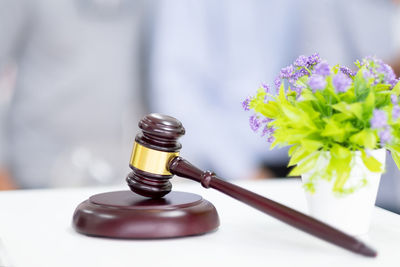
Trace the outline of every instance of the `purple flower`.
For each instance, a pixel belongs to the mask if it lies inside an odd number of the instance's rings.
[[[270,93],[270,89],[269,85],[265,84],[262,84],[262,86],[265,90],[266,93]]]
[[[269,133],[269,129],[270,129],[266,124],[263,130],[261,135],[262,137]]]
[[[400,80],[400,79],[395,79],[389,82],[389,83],[391,86],[392,89]]]
[[[275,139],[274,136],[270,136],[267,138],[267,142],[272,143],[273,143]]]
[[[390,142],[392,138],[392,136],[390,132],[390,128],[388,127],[385,128],[385,129],[379,132],[379,136],[381,144],[386,144]]]
[[[256,115],[251,115],[253,116],[250,116],[249,120],[250,128],[255,132],[260,128],[261,124],[260,120],[258,119]]]
[[[298,79],[299,79],[304,76],[309,75],[309,73],[306,69],[302,68],[300,69],[294,73],[291,77],[287,79],[289,83],[292,88],[292,90],[297,92],[301,91],[304,87],[305,86],[297,84]]]
[[[319,75],[326,76],[330,75],[330,67],[327,62],[324,61],[319,63],[314,67],[314,73]]]
[[[296,91],[296,99],[297,99],[301,96],[302,90],[306,87],[302,86],[298,86],[299,85],[295,86],[292,86],[291,88],[295,93]]]
[[[298,84],[297,83],[298,79],[299,79],[304,76],[308,76],[309,74],[309,73],[306,69],[302,68],[301,68],[293,74],[291,78],[288,79],[288,82],[291,84],[292,88],[298,88],[298,90],[294,89],[294,91],[298,91],[303,88],[305,87]]]
[[[296,81],[297,80],[302,77],[308,75],[309,75],[309,73],[306,69],[302,68],[300,69],[296,72],[294,73],[293,77]]]
[[[305,67],[307,66],[309,61],[308,57],[304,56],[305,55],[301,55],[295,60],[294,65],[294,66],[299,67]]]
[[[262,84],[262,88],[264,88],[264,90],[266,93],[265,98],[264,96],[264,101],[267,102],[268,102],[269,97],[270,98],[268,94],[272,93],[271,92],[271,89],[269,85],[265,84]]]
[[[373,112],[373,116],[371,120],[370,119],[371,128],[382,128],[386,126],[387,126],[387,118],[385,112],[381,110],[375,109]]]
[[[266,135],[270,136],[270,135],[274,133],[275,129],[272,127],[270,127],[267,125],[266,124],[263,130],[261,135],[262,137]]]
[[[338,74],[334,76],[332,82],[338,93],[341,92],[345,92],[347,89],[352,83],[352,79],[348,77],[348,76],[341,72],[338,73]]]
[[[324,77],[320,75],[314,74],[309,78],[308,84],[313,91],[320,90],[324,89],[326,87],[327,83]]]
[[[379,73],[383,75],[383,82],[390,84],[395,83],[396,79],[396,76],[392,68],[388,65],[383,62],[384,61],[379,60],[378,63],[379,65],[376,70]]]
[[[374,56],[367,56],[365,57],[361,60],[361,64],[359,65],[363,66],[367,66],[367,68],[372,68],[376,67],[379,62],[376,61],[380,61]]]
[[[270,118],[264,118],[261,123],[266,124],[264,123],[268,123],[274,120]]]
[[[341,66],[343,67],[340,67],[340,71],[344,74],[351,78],[352,77],[356,75],[356,73],[352,71],[352,70],[345,66]]]
[[[394,72],[392,68],[381,60],[375,57],[368,56],[363,59],[361,63],[362,66],[366,66],[366,67],[368,71],[364,73],[364,77],[367,78],[374,78],[374,84],[382,83],[389,84],[390,84],[392,88],[393,88],[398,81]]]
[[[288,82],[293,85],[294,84],[295,84],[297,80],[293,77],[292,77],[288,79]]]
[[[276,88],[279,88],[281,85],[281,79],[279,76],[275,78],[274,83]]]
[[[392,112],[392,116],[394,120],[397,120],[400,116],[400,106],[396,105],[393,109]]]
[[[318,53],[316,53],[308,57],[308,62],[307,67],[309,67],[319,63],[320,61],[321,63],[321,59]]]
[[[396,105],[397,103],[398,105],[398,96],[397,96],[393,94],[390,96],[392,104]]]
[[[294,71],[294,69],[293,65],[291,65],[281,69],[279,77],[282,78],[290,78],[292,75]]]
[[[249,108],[250,100],[251,100],[249,96],[248,98],[247,98],[242,102],[242,106],[245,111],[249,111],[251,109]]]
[[[368,80],[371,78],[375,79],[374,80],[378,78],[376,74],[371,70],[364,70],[363,73],[363,77]]]

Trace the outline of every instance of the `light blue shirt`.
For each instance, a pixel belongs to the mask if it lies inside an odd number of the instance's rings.
[[[143,6],[140,1],[89,0],[0,0],[0,66],[10,61],[15,62],[18,69],[14,94],[8,107],[0,112],[2,126],[1,129],[0,152],[3,156],[2,160],[7,162],[18,185],[24,188],[31,188],[55,186],[72,186],[118,182],[123,184],[126,175],[129,171],[128,164],[137,122],[144,114],[138,65],[139,57],[139,37]]]
[[[241,102],[248,96],[254,93],[263,81],[272,81],[279,69],[293,59],[297,53],[291,48],[297,37],[292,33],[299,15],[293,5],[298,5],[291,1],[280,1],[279,5],[270,1],[161,1],[159,11],[156,15],[150,75],[151,86],[150,91],[153,110],[173,115],[182,121],[186,129],[186,136],[182,138],[183,147],[182,152],[189,160],[198,163],[200,167],[213,169],[223,177],[230,179],[241,178],[256,168],[261,161],[265,159],[272,163],[278,163],[286,158],[286,150],[275,151],[268,154],[268,142],[250,131],[248,121],[249,113],[244,112],[241,107]]]

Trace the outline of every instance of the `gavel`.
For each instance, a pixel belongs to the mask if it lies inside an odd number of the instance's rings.
[[[139,123],[139,127],[143,131],[136,136],[133,150],[130,162],[130,166],[132,170],[128,175],[126,180],[131,190],[140,195],[153,199],[158,199],[162,198],[171,192],[172,186],[170,180],[174,175],[192,180],[200,183],[204,188],[213,188],[281,221],[307,233],[348,250],[370,257],[375,257],[377,252],[359,240],[314,218],[279,203],[240,187],[219,178],[212,171],[203,171],[196,167],[186,160],[179,156],[181,145],[178,141],[178,138],[185,134],[185,129],[179,121],[172,117],[159,114],[148,114]]]

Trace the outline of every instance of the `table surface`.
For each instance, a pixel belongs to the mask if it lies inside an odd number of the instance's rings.
[[[212,189],[205,189],[196,183],[175,178],[173,190],[193,192],[201,195],[215,205],[220,216],[221,224],[217,231],[199,236],[159,240],[119,240],[86,236],[76,233],[71,226],[72,215],[76,206],[91,195],[108,191],[125,190],[126,186],[70,189],[35,190],[0,192],[0,266],[31,267],[39,266],[43,267],[102,266],[215,266],[219,264],[223,266],[335,266],[399,266],[400,260],[400,215],[375,207],[369,234],[361,238],[378,250],[378,257],[373,259],[357,255],[306,234]],[[281,179],[277,180],[238,182],[239,185],[306,213],[306,203],[300,181],[296,179]]]

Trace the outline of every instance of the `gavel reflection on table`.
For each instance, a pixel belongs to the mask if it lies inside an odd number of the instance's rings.
[[[76,209],[73,218],[73,225],[76,231],[87,235],[120,238],[150,239],[155,238],[165,238],[196,235],[206,233],[215,230],[219,225],[219,219],[215,207],[209,202],[198,195],[190,193],[170,191],[172,187],[170,179],[175,175],[201,183],[204,188],[213,188],[296,228],[346,249],[366,256],[375,257],[377,252],[359,240],[316,219],[262,196],[218,178],[213,172],[200,170],[178,155],[181,148],[178,138],[185,134],[185,129],[179,121],[172,117],[159,114],[148,114],[138,123],[142,131],[136,137],[130,163],[131,170],[126,179],[131,191],[120,191],[98,194],[81,203]]]

